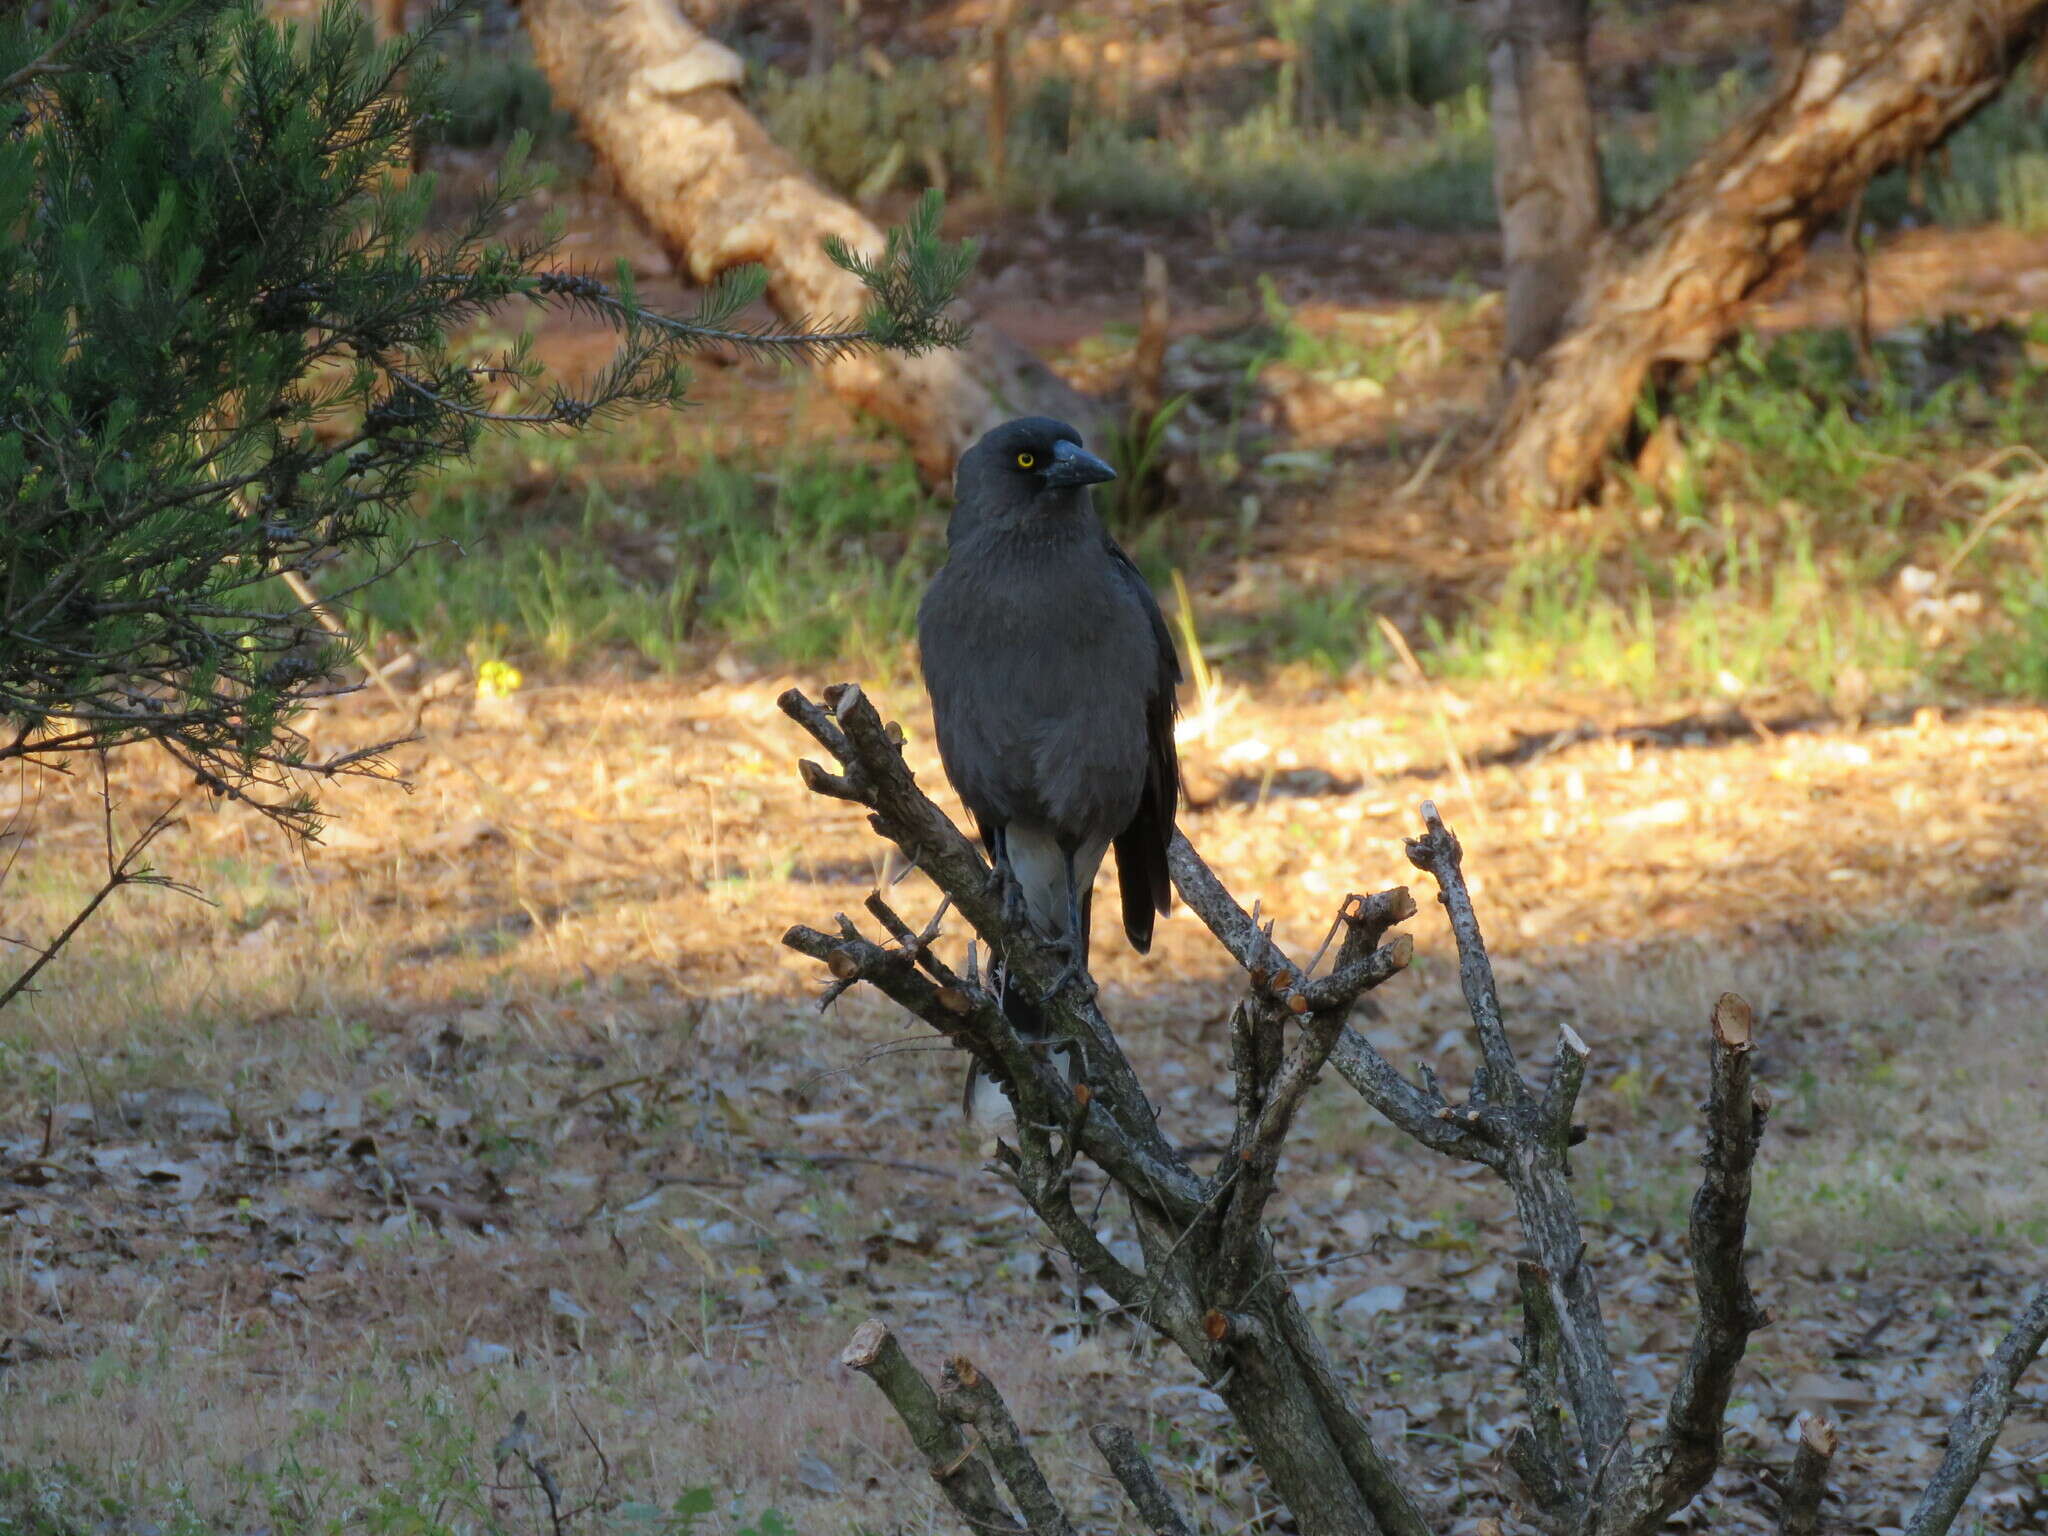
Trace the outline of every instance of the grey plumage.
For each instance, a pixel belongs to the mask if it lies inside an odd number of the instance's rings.
[[[1126,936],[1141,954],[1150,947],[1155,916],[1171,909],[1166,857],[1180,788],[1172,728],[1180,668],[1159,606],[1134,564],[1106,533],[1093,508],[1088,485],[1114,477],[1064,422],[1028,417],[996,428],[962,456],[957,469],[947,560],[919,607],[920,648],[942,762],[992,857],[1039,933],[1068,946],[1069,975],[1086,972],[1092,882],[1108,850],[1116,852]],[[1033,1000],[1020,998],[1013,1012],[1021,1026],[1035,1014]]]

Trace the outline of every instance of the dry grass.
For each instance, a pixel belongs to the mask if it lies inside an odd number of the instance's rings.
[[[234,814],[196,808],[161,857],[220,904],[126,895],[0,1029],[0,1399],[11,1466],[75,1465],[100,1489],[253,1525],[375,1525],[378,1498],[544,1529],[516,1467],[491,1474],[489,1447],[521,1408],[576,1495],[610,1466],[610,1498],[658,1503],[709,1484],[731,1529],[777,1505],[803,1530],[922,1529],[942,1523],[893,1423],[831,1362],[860,1316],[890,1316],[927,1360],[964,1347],[996,1375],[1082,1509],[1119,1519],[1077,1436],[1091,1416],[1143,1421],[1182,1485],[1251,1516],[1251,1482],[1186,1370],[1076,1294],[957,1124],[957,1060],[856,998],[820,1019],[810,969],[775,947],[783,925],[854,908],[873,877],[873,843],[854,817],[802,794],[770,681],[539,687],[488,719],[463,698],[437,705],[398,762],[415,791],[350,789],[325,847],[297,854]],[[1399,844],[1418,798],[1434,795],[1463,835],[1515,1022],[1532,1049],[1568,1017],[1596,1048],[1580,1174],[1631,1371],[1654,1374],[1683,1336],[1683,1277],[1672,1251],[1691,1167],[1704,1007],[1730,985],[1757,1001],[1777,1111],[1759,1196],[1759,1282],[1785,1321],[1761,1341],[1737,1447],[1774,1461],[1791,1411],[1910,1365],[1875,1403],[1834,1403],[1862,1460],[1910,1471],[2012,1274],[2048,1248],[2043,961],[2031,940],[2048,906],[2048,715],[2018,710],[1724,739],[1619,731],[1488,766],[1488,755],[1577,724],[1579,705],[1468,697],[1453,725],[1480,804],[1466,802],[1421,693],[1384,689],[1230,701],[1186,747],[1199,802],[1185,826],[1213,863],[1310,948],[1344,890],[1406,880]],[[1514,1402],[1500,1301],[1478,1302],[1514,1241],[1496,1192],[1401,1145],[1327,1083],[1283,1183],[1282,1238],[1310,1304],[1331,1309],[1372,1286],[1405,1286],[1400,1315],[1332,1311],[1339,1347],[1372,1362],[1360,1390],[1464,1523],[1498,1510],[1483,1445]],[[1226,969],[1184,916],[1147,961],[1102,945],[1107,1004],[1176,1129],[1199,1142],[1222,1124]],[[77,893],[61,872],[96,833],[86,795],[23,779],[6,930],[46,933]],[[1468,1067],[1446,932],[1427,906],[1414,971],[1385,992],[1385,1043],[1458,1079]],[[359,700],[321,726],[322,741],[358,740],[402,722]],[[144,816],[177,786],[134,767],[122,793]],[[1719,1488],[1731,1523],[1768,1504],[1738,1469]],[[1858,1363],[1834,1357],[1890,1308],[1889,1338]],[[921,716],[901,697],[922,777],[940,783]],[[2038,1384],[2014,1437],[2048,1429]]]

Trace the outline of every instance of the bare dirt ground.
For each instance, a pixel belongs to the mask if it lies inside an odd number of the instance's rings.
[[[413,791],[361,784],[337,796],[326,844],[299,856],[236,812],[193,805],[158,860],[219,902],[124,892],[0,1038],[0,1419],[20,1463],[73,1462],[114,1490],[180,1486],[227,1531],[360,1509],[367,1488],[421,1484],[426,1426],[466,1425],[488,1447],[521,1409],[574,1497],[663,1503],[691,1484],[808,1530],[921,1529],[947,1523],[881,1402],[833,1361],[861,1317],[887,1317],[926,1362],[963,1349],[994,1373],[1076,1507],[1105,1527],[1124,1518],[1079,1435],[1103,1416],[1138,1425],[1215,1531],[1273,1521],[1212,1397],[1180,1362],[1074,1284],[959,1122],[959,1060],[879,1003],[850,997],[820,1016],[816,968],[776,946],[784,926],[859,908],[877,848],[854,814],[804,794],[792,769],[800,738],[771,702],[788,678],[539,685],[498,706],[450,692],[392,760]],[[1567,1020],[1594,1046],[1578,1178],[1631,1392],[1653,1405],[1690,1327],[1683,1241],[1708,1006],[1731,986],[1757,1003],[1774,1113],[1757,1200],[1755,1281],[1778,1321],[1756,1341],[1737,1396],[1732,1460],[1694,1526],[1764,1529],[1794,1416],[1820,1410],[1844,1422],[1842,1528],[1890,1529],[2003,1312],[2048,1256],[2048,963],[2037,942],[2048,907],[2048,713],[1991,709],[1866,725],[1632,721],[1588,703],[1471,697],[1441,705],[1416,686],[1256,698],[1225,683],[1189,708],[1190,836],[1233,885],[1311,949],[1344,892],[1410,880],[1399,842],[1432,796],[1462,834],[1519,1041],[1539,1055]],[[1280,1242],[1378,1422],[1459,1532],[1514,1517],[1494,1450],[1513,1418],[1512,1219],[1494,1188],[1397,1140],[1332,1078],[1318,1089],[1283,1178]],[[1104,1001],[1178,1135],[1201,1146],[1225,1124],[1229,966],[1184,914],[1147,960],[1099,945]],[[102,837],[92,786],[20,777],[0,787],[15,875],[6,930],[46,933],[79,892],[52,874]],[[1470,1071],[1447,931],[1423,889],[1416,966],[1383,990],[1375,1037],[1398,1062]],[[2039,1529],[2048,1386],[2036,1373],[1980,1492],[1985,1530]],[[368,693],[317,726],[322,749],[403,733],[409,721]],[[879,686],[926,784],[941,784],[914,685]],[[181,789],[140,767],[115,783],[129,823]],[[515,1470],[488,1476],[506,1519],[543,1520]],[[1112,1243],[1132,1236],[1113,1201],[1098,1216]]]

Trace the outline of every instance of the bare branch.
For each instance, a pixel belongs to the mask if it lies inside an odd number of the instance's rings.
[[[1283,1293],[1275,1306],[1281,1339],[1302,1370],[1320,1416],[1336,1446],[1339,1458],[1354,1483],[1364,1491],[1375,1518],[1387,1536],[1433,1536],[1432,1527],[1373,1440],[1368,1427],[1343,1385],[1326,1345],[1311,1327],[1291,1291]]]
[[[2048,1343],[2048,1281],[2037,1286],[1971,1388],[1964,1406],[1950,1425],[1948,1448],[1927,1490],[1905,1527],[1905,1536],[1942,1536],[1949,1531],[1990,1455],[2009,1412],[2017,1380]]]
[[[1693,1204],[1690,1225],[1693,1270],[1700,1311],[1691,1350],[1672,1398],[1659,1450],[1664,1466],[1648,1490],[1651,1505],[1669,1513],[1691,1499],[1712,1475],[1720,1459],[1723,1421],[1735,1376],[1750,1334],[1768,1324],[1768,1315],[1755,1301],[1743,1270],[1753,1162],[1769,1111],[1769,1093],[1750,1084],[1755,1014],[1746,1000],[1730,991],[1719,998],[1711,1014],[1710,1081],[1704,1175]]]
[[[1128,1429],[1103,1422],[1090,1427],[1090,1438],[1126,1492],[1140,1516],[1157,1536],[1193,1536],[1193,1531],[1171,1500],[1150,1462]]]
[[[1407,856],[1416,867],[1434,876],[1455,936],[1460,959],[1460,979],[1477,1034],[1482,1061],[1477,1097],[1510,1107],[1527,1103],[1531,1094],[1521,1078],[1504,1028],[1495,981],[1474,910],[1462,874],[1462,849],[1455,835],[1445,827],[1433,802],[1424,801],[1421,809],[1426,835],[1407,841]]]
[[[1343,1029],[1352,998],[1348,995],[1332,1008],[1307,1015],[1293,1051],[1274,1069],[1258,1058],[1278,1051],[1283,1011],[1257,996],[1240,1005],[1238,1018],[1253,1021],[1243,1032],[1246,1060],[1260,1065],[1258,1073],[1239,1072],[1239,1122],[1232,1145],[1237,1165],[1235,1185],[1221,1223],[1216,1285],[1224,1296],[1240,1292],[1263,1250],[1260,1235],[1264,1208],[1272,1193],[1282,1146],[1299,1106],[1324,1067]],[[1404,969],[1413,957],[1413,938],[1404,934],[1364,955],[1359,952],[1382,935],[1404,903],[1387,892],[1381,899],[1348,896],[1338,919],[1350,927],[1338,959],[1339,974],[1369,976],[1369,986]],[[1302,992],[1289,992],[1285,1008],[1289,1013]]]
[[[871,1318],[861,1324],[840,1356],[841,1364],[864,1374],[881,1390],[909,1432],[940,1490],[972,1530],[1023,1535],[1025,1529],[1003,1504],[990,1473],[951,1417],[942,1411],[938,1396],[900,1347],[891,1330],[879,1319]]]
[[[886,725],[859,687],[839,684],[823,692],[829,714],[792,689],[777,704],[845,765],[845,780],[872,811],[871,826],[898,846],[928,875],[972,927],[1002,951],[1012,981],[1043,990],[1060,974],[1065,958],[1021,917],[1007,921],[987,863],[955,824],[920,790],[902,755],[900,729]],[[1041,1006],[1051,1032],[1080,1050],[1089,1094],[1073,1132],[1081,1148],[1141,1197],[1155,1200],[1177,1223],[1191,1220],[1211,1192],[1161,1134],[1138,1080],[1092,997],[1067,986]],[[860,975],[949,1036],[971,1046],[1019,1095],[1020,1116],[1055,1124],[1065,1117],[1074,1093],[1044,1057],[1019,1040],[991,996],[978,993],[964,1013],[956,1009],[965,988],[946,987],[956,1007],[948,1010],[906,957],[886,963],[872,946],[826,941],[812,929],[792,929],[783,942],[822,959],[834,949],[844,950],[860,964]]]
[[[1530,1423],[1514,1432],[1506,1448],[1506,1460],[1541,1511],[1554,1522],[1569,1529],[1581,1524],[1584,1500],[1583,1480],[1573,1465],[1563,1431],[1563,1407],[1557,1392],[1563,1340],[1562,1326],[1550,1289],[1550,1277],[1540,1264],[1522,1260],[1516,1267],[1524,1318],[1520,1370]]]
[[[1480,1045],[1482,1064],[1469,1106],[1436,1108],[1434,1115],[1501,1150],[1481,1158],[1500,1173],[1514,1195],[1520,1224],[1537,1253],[1559,1319],[1559,1351],[1584,1461],[1599,1486],[1625,1486],[1633,1482],[1634,1462],[1627,1440],[1628,1411],[1615,1382],[1594,1274],[1588,1262],[1567,1161],[1571,1112],[1586,1049],[1575,1033],[1563,1042],[1551,1091],[1539,1102],[1520,1076],[1502,1021],[1495,978],[1462,871],[1462,850],[1431,802],[1421,806],[1426,835],[1406,843],[1410,861],[1436,878],[1458,949],[1462,988]],[[1440,1100],[1433,1080],[1424,1075],[1427,1089]]]
[[[85,7],[69,29],[30,61],[0,80],[0,98],[11,96],[23,86],[39,78],[66,73],[82,66],[61,62],[63,55],[111,11],[111,0],[95,0],[94,4]]]
[[[1837,1446],[1836,1429],[1828,1420],[1816,1416],[1808,1418],[1802,1427],[1800,1441],[1781,1504],[1779,1527],[1780,1536],[1818,1536],[1820,1528],[1820,1508],[1825,1496],[1828,1472]]]
[[[0,994],[0,1010],[29,990],[39,973],[56,958],[108,898],[130,884],[155,886],[204,900],[197,890],[138,863],[156,839],[176,823],[177,801],[167,806],[122,850],[116,852],[113,828],[114,805],[106,775],[105,754],[101,756],[103,827],[106,844],[107,873],[100,886],[49,944],[36,950],[36,957]]]
[[[1558,1044],[1551,1075],[1537,1107],[1536,1132],[1546,1142],[1561,1149],[1571,1144],[1572,1118],[1590,1054],[1589,1048],[1568,1023],[1560,1027]]]
[[[1034,1536],[1076,1536],[1074,1528],[1049,1487],[1043,1473],[1025,1443],[1015,1421],[991,1379],[964,1356],[954,1356],[942,1369],[939,1407],[958,1422],[974,1427]]]
[[[1294,968],[1285,954],[1235,900],[1182,833],[1176,832],[1168,853],[1169,870],[1181,898],[1241,966],[1257,980]]]

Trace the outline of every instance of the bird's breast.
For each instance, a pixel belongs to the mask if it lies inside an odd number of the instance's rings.
[[[1040,560],[1029,572],[1006,579],[993,561],[941,573],[920,613],[920,639],[942,755],[955,786],[977,813],[1043,822],[1066,837],[1114,836],[1133,816],[1145,781],[1146,703],[1158,671],[1157,645],[1146,615],[1115,582],[1113,569]]]

